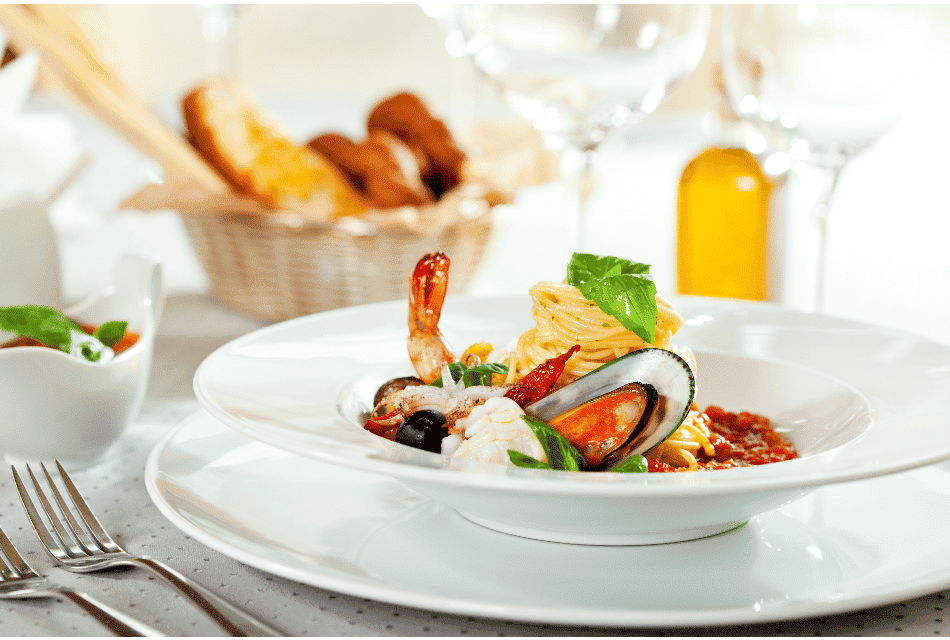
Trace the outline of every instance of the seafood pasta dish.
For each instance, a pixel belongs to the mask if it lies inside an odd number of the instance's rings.
[[[408,354],[417,375],[390,380],[379,388],[364,428],[382,438],[448,456],[523,467],[575,471],[659,472],[722,469],[778,462],[797,457],[791,442],[772,427],[767,417],[747,412],[734,413],[713,405],[701,410],[697,402],[696,359],[688,347],[674,345],[673,338],[685,321],[657,292],[647,265],[609,256],[574,253],[563,282],[541,282],[530,288],[534,325],[506,345],[477,342],[458,354],[445,340],[438,327],[449,275],[450,258],[439,252],[423,256],[409,279]]]

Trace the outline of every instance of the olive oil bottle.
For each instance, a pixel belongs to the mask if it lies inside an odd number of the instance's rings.
[[[703,151],[686,166],[678,185],[677,217],[677,291],[682,294],[762,300],[768,297],[768,237],[770,202],[774,182],[763,171],[756,156],[749,151],[738,146],[714,146]]]
[[[770,219],[773,191],[782,179],[765,173],[757,155],[749,149],[766,152],[766,140],[755,128],[745,124],[729,104],[722,68],[716,67],[712,80],[719,97],[717,108],[707,121],[707,130],[717,129],[715,135],[719,142],[704,150],[687,165],[680,178],[677,203],[677,291],[682,294],[760,300],[770,299],[781,285],[781,273],[770,273],[769,264],[780,256],[770,254],[769,231],[778,232],[775,221]]]

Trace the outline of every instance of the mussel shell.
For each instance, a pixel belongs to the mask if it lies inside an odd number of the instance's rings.
[[[688,364],[678,355],[665,349],[649,348],[635,351],[612,361],[585,375],[524,409],[527,413],[548,421],[582,404],[633,382],[652,386],[658,395],[655,407],[646,426],[633,431],[629,439],[604,458],[602,469],[613,467],[633,454],[642,454],[668,438],[677,430],[689,412],[695,393],[695,378]]]
[[[417,377],[413,376],[394,378],[380,386],[375,395],[373,401],[373,407],[378,406],[387,395],[401,390],[411,386],[420,386],[426,383]]]

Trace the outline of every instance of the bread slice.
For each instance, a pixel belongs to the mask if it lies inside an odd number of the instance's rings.
[[[268,207],[297,211],[312,219],[323,220],[350,215],[359,215],[367,209],[367,204],[335,166],[316,151],[296,144],[283,132],[281,127],[252,100],[244,88],[234,80],[214,79],[194,89],[183,100],[184,119],[192,142],[209,163],[239,192],[255,198]]]
[[[410,148],[421,152],[427,159],[427,168],[422,178],[436,198],[440,198],[444,193],[458,185],[461,181],[466,155],[456,144],[447,126],[440,120],[434,117],[420,98],[412,93],[404,92],[392,96],[379,103],[371,112],[367,121],[367,129],[371,132],[380,128],[394,135]]]
[[[373,130],[361,145],[340,134],[326,133],[311,140],[308,145],[335,164],[358,190],[377,208],[384,209],[405,206],[421,206],[433,203],[435,199],[421,178],[426,157],[416,153],[392,134],[382,130]]]

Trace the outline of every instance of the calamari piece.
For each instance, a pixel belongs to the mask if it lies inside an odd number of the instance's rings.
[[[457,428],[464,429],[463,440],[454,451],[447,450],[458,440],[458,436],[449,436],[443,443],[443,454],[475,461],[502,464],[510,464],[508,449],[515,450],[539,460],[545,460],[544,451],[530,427],[520,418],[525,413],[513,400],[503,397],[494,397],[475,407],[467,417],[456,422]]]

